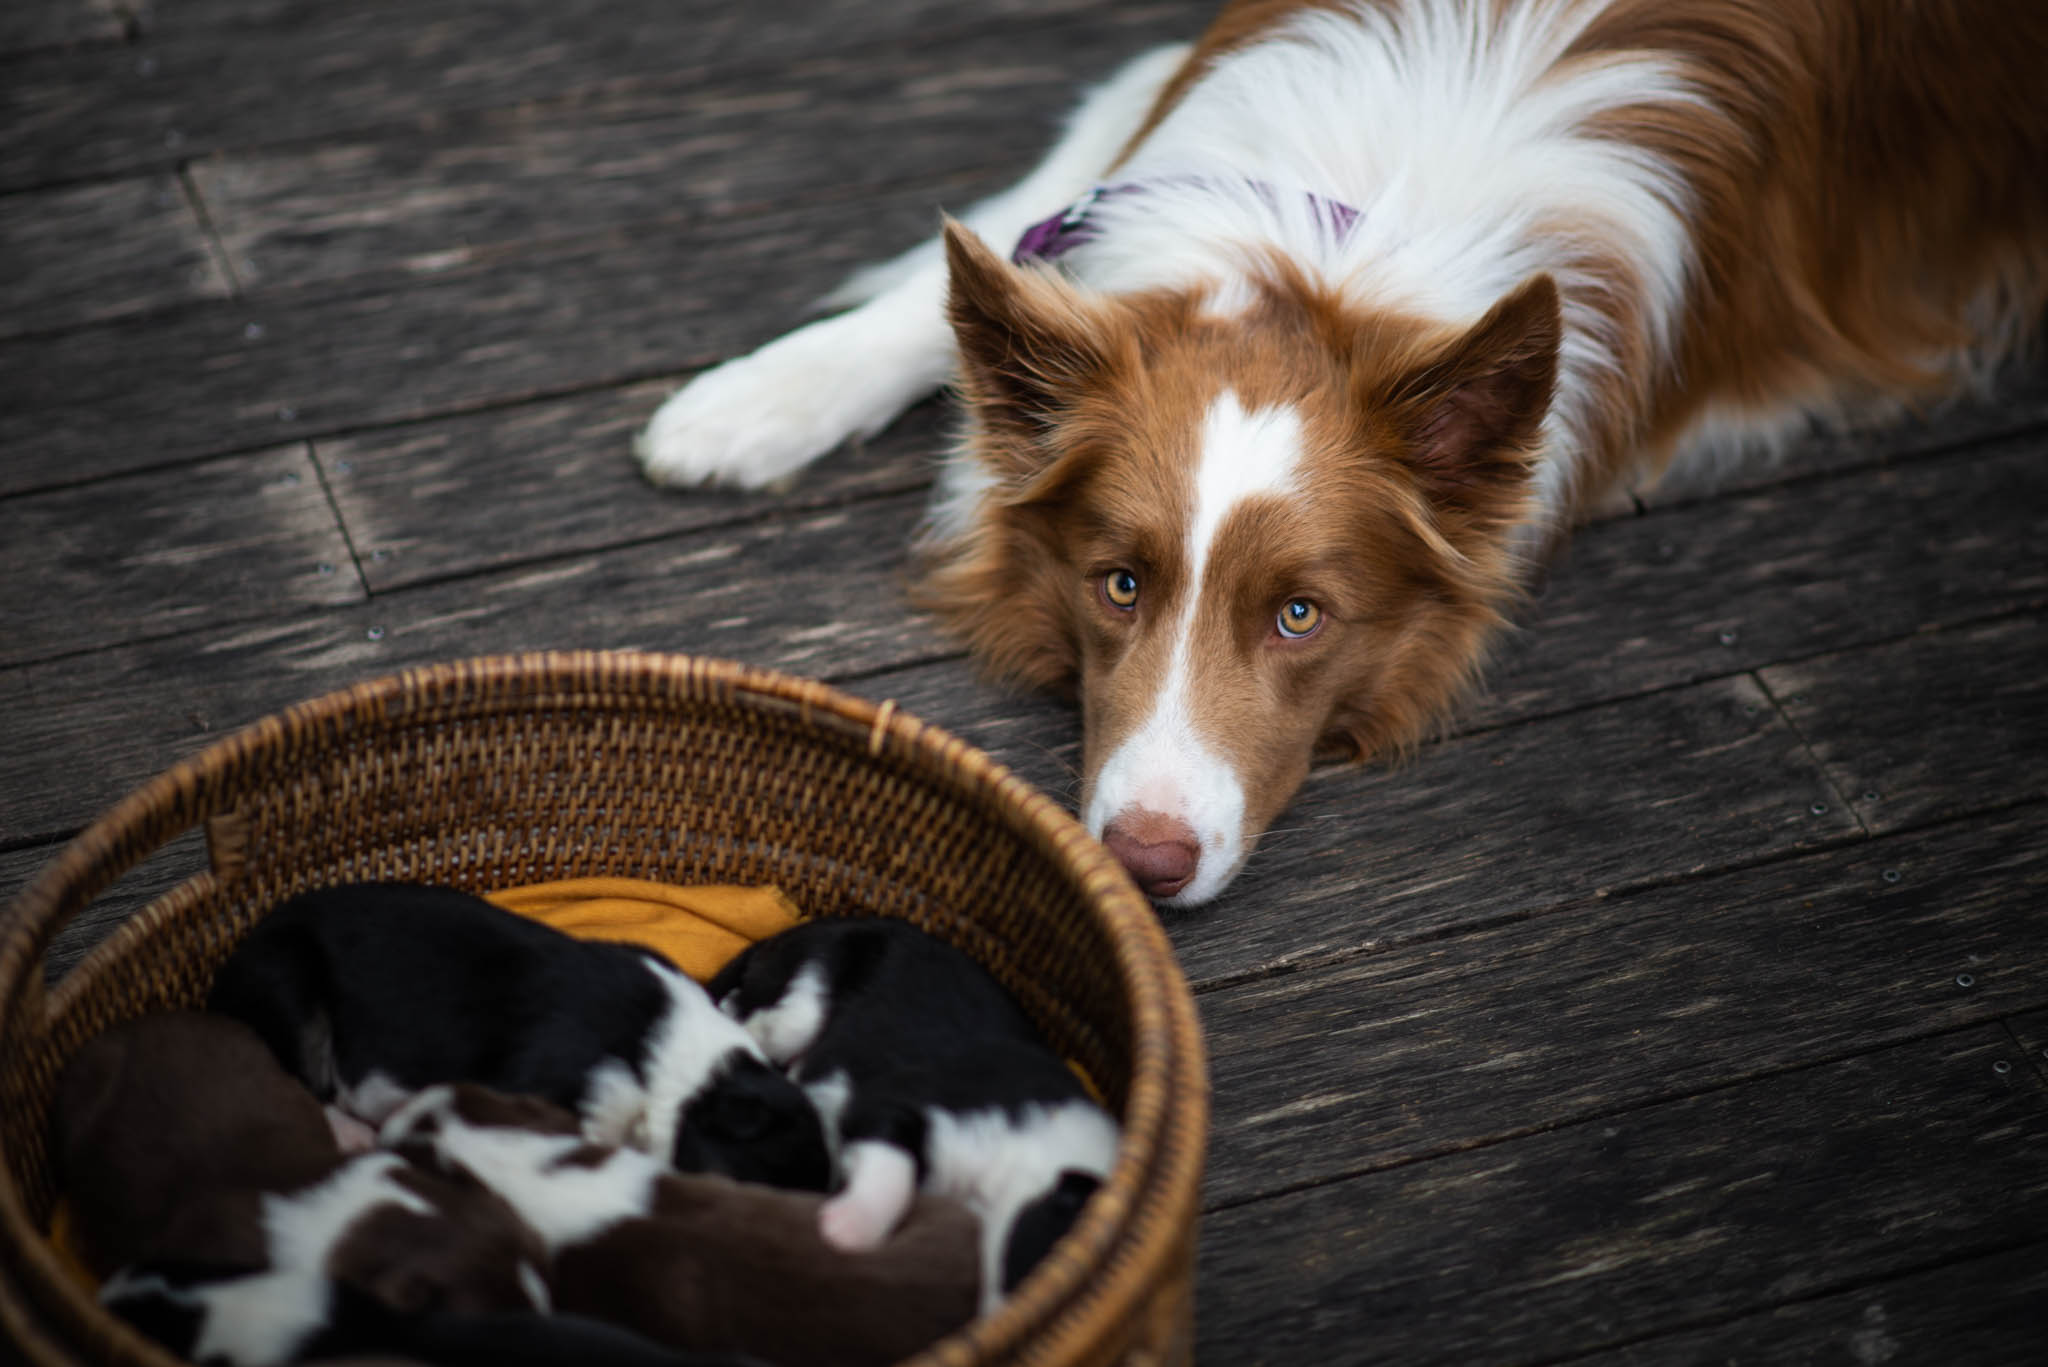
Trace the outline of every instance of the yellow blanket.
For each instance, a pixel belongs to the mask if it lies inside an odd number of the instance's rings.
[[[794,926],[800,918],[797,907],[777,888],[721,885],[679,886],[621,878],[586,878],[516,887],[484,895],[494,904],[580,938],[636,943],[661,952],[692,978],[705,982],[750,944]]]

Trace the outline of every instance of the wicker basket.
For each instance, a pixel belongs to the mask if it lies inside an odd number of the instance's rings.
[[[476,889],[607,874],[679,882],[777,882],[805,909],[902,916],[960,946],[993,970],[1100,1085],[1125,1128],[1118,1165],[1074,1232],[1000,1310],[928,1350],[920,1365],[1179,1363],[1191,1356],[1194,1229],[1207,1114],[1206,1078],[1192,1000],[1152,912],[1107,854],[1051,802],[971,747],[897,712],[812,684],[727,664],[639,654],[574,653],[495,658],[420,669],[301,705],[231,736],[152,781],[81,833],[0,918],[0,1331],[34,1364],[170,1364],[174,1360],[111,1318],[63,1274],[41,1232],[54,1199],[45,1147],[47,1108],[58,1069],[94,1033],[150,1010],[198,1004],[220,959],[265,911],[306,888],[371,877],[427,880]],[[63,923],[165,842],[203,823],[209,866],[150,903],[46,994],[41,956]]]

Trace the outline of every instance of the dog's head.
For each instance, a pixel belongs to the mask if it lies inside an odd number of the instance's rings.
[[[823,1191],[830,1187],[832,1166],[816,1108],[794,1082],[755,1055],[735,1050],[714,1078],[684,1104],[675,1133],[671,1162],[679,1172],[712,1173],[794,1190]]]
[[[1200,291],[1089,297],[1041,269],[1010,267],[959,226],[949,224],[950,308],[968,411],[967,452],[981,476],[941,511],[924,598],[998,671],[1043,686],[1078,688],[1084,717],[1083,815],[1150,895],[1188,905],[1213,898],[1301,783],[1319,741],[1369,755],[1401,750],[1422,736],[1470,676],[1516,580],[1516,531],[1528,502],[1532,455],[1555,381],[1560,341],[1559,293],[1546,275],[1534,278],[1463,328],[1344,301],[1275,258],[1243,310],[1221,318]]]

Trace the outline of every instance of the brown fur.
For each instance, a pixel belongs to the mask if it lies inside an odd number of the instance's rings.
[[[1558,298],[1533,282],[1461,337],[1399,312],[1345,305],[1275,260],[1247,318],[1207,319],[1195,294],[1087,297],[1043,271],[1012,269],[963,232],[949,227],[950,313],[960,352],[968,447],[1001,481],[964,537],[930,545],[922,599],[1001,676],[1081,693],[1086,781],[1144,713],[1168,666],[1163,624],[1188,592],[1178,541],[1190,513],[1192,440],[1205,405],[1226,385],[1249,407],[1288,402],[1307,423],[1309,516],[1252,504],[1225,523],[1211,560],[1197,647],[1200,724],[1244,780],[1247,840],[1256,838],[1300,783],[1317,740],[1341,740],[1362,755],[1393,755],[1420,740],[1475,674],[1519,587],[1517,529],[1555,364]],[[1598,128],[1676,165],[1695,190],[1696,269],[1668,363],[1656,364],[1630,260],[1593,242],[1579,263],[1594,283],[1573,302],[1596,311],[1621,365],[1594,395],[1595,420],[1564,512],[1581,517],[1636,475],[1656,472],[1703,414],[1860,407],[1878,394],[1917,396],[1955,387],[1951,354],[1987,342],[1971,310],[1990,300],[2003,320],[2037,321],[2048,298],[2048,8],[1976,0],[1613,0],[1563,60],[1569,65],[1647,49],[1667,52],[1716,107],[1623,109]],[[1136,148],[1214,62],[1323,0],[1241,0],[1225,7],[1130,145]],[[1277,606],[1300,593],[1328,612],[1316,638],[1286,642],[1269,630]],[[1138,573],[1142,597],[1125,613],[1100,598],[1101,575],[1120,566]],[[1581,224],[1544,225],[1576,241]]]

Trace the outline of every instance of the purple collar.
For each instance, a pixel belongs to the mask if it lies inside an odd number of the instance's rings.
[[[1090,219],[1090,211],[1100,199],[1145,193],[1146,182],[1129,182],[1091,188],[1067,208],[1029,227],[1018,240],[1010,260],[1020,266],[1031,261],[1054,262],[1078,245],[1093,239],[1100,229]],[[1334,238],[1346,236],[1361,216],[1359,211],[1348,204],[1303,191],[1312,213],[1329,225]],[[1247,183],[1270,204],[1276,201],[1277,191],[1265,182],[1250,179]]]

